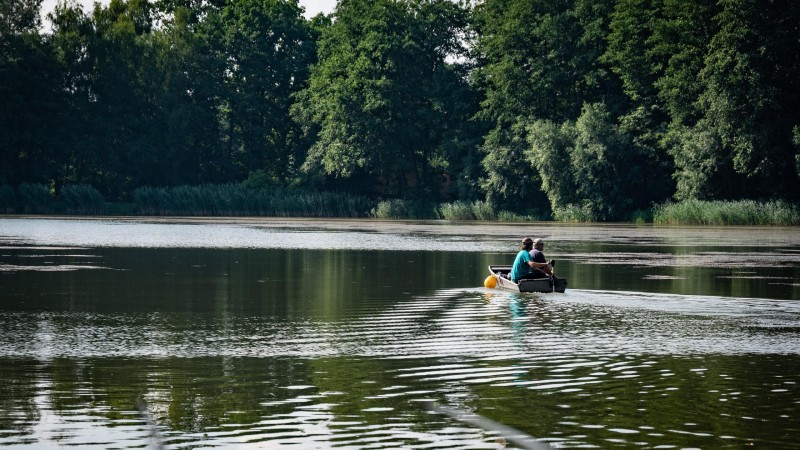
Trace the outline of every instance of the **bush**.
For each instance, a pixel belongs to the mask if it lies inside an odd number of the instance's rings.
[[[104,200],[99,191],[90,185],[81,184],[79,185],[73,185],[65,186],[62,190],[59,197],[65,209],[65,212],[69,214],[100,214],[104,212]]]
[[[240,184],[249,189],[254,189],[252,190],[274,188],[279,186],[279,181],[265,171],[259,170],[249,173],[248,177]]]

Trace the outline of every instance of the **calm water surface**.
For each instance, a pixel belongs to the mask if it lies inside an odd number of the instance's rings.
[[[10,448],[306,448],[800,448],[800,228],[712,228],[475,223],[287,220],[90,220],[1,218],[0,229],[0,446]],[[566,294],[515,294],[482,288],[488,264],[511,263],[519,238],[529,235],[545,237],[547,257],[557,259],[556,273],[570,280]]]

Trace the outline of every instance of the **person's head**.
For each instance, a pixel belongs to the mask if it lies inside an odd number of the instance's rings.
[[[521,250],[526,250],[530,251],[533,247],[533,241],[532,239],[528,237],[523,239],[520,245]]]
[[[533,248],[535,248],[541,251],[542,250],[544,246],[544,242],[543,239],[538,238],[534,240],[533,241]]]

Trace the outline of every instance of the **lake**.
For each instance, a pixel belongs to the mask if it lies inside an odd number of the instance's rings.
[[[800,228],[687,227],[379,221],[375,220],[42,218],[0,217],[0,446],[15,449],[98,448],[354,448],[800,448]],[[565,294],[521,294],[483,288],[489,264],[511,264],[521,237],[544,237],[546,257],[558,260],[554,271],[570,283]]]

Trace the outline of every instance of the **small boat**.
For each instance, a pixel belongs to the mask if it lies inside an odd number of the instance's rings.
[[[538,292],[542,293],[557,292],[561,293],[565,292],[567,284],[567,279],[556,276],[554,280],[550,278],[526,279],[520,280],[519,283],[514,283],[509,277],[512,266],[508,265],[489,265],[489,271],[496,281],[496,287],[516,292]]]

